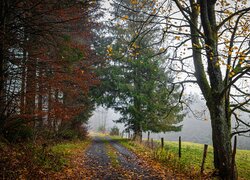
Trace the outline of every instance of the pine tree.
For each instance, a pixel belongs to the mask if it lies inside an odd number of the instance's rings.
[[[135,22],[144,20],[145,16],[142,14],[138,16],[124,9],[117,9],[122,7],[121,3],[128,6],[132,9],[136,10],[136,5],[130,4],[130,1],[115,1],[113,5],[114,10],[113,13],[116,19],[111,26],[110,32],[113,36],[113,41],[107,48],[107,58],[109,58],[108,62],[101,72],[102,82],[100,94],[102,94],[100,101],[108,107],[112,107],[123,116],[116,122],[120,122],[124,123],[128,130],[133,130],[134,134],[134,139],[140,140],[143,131],[148,131],[159,132],[171,130],[177,131],[181,129],[181,126],[174,126],[172,125],[181,122],[183,116],[180,112],[180,107],[177,100],[178,93],[178,87],[173,88],[171,85],[173,78],[169,72],[168,73],[164,67],[164,56],[160,56],[154,57],[157,51],[158,46],[151,46],[155,41],[157,34],[152,31],[148,31],[153,28],[157,28],[157,26],[153,27],[149,23],[145,25],[143,29],[139,29]],[[143,37],[135,38],[139,31],[146,33]],[[131,20],[127,20],[129,16]]]

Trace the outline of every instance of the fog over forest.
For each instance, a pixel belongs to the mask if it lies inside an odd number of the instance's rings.
[[[181,123],[183,127],[181,132],[151,133],[151,137],[155,139],[159,139],[163,136],[165,140],[177,141],[179,136],[181,136],[183,141],[189,141],[197,143],[210,144],[212,143],[211,130],[211,124],[209,116],[208,111],[204,102],[199,94],[194,94],[193,97],[194,97],[190,107],[193,113],[189,110],[183,121]],[[105,125],[106,129],[109,130],[114,126],[117,126],[121,132],[124,128],[124,124],[112,122],[120,118],[120,114],[116,112],[112,109],[106,109],[102,107],[98,107],[91,118],[90,118],[88,126],[91,131],[98,131],[99,126]],[[239,136],[237,145],[239,149],[250,149],[250,137]],[[143,138],[147,138],[147,133],[143,133]],[[249,136],[250,134],[245,134]],[[232,122],[232,126],[234,125]]]

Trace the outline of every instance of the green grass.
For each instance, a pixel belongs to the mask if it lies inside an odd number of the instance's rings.
[[[107,139],[104,137],[111,137],[106,135],[105,135],[100,137],[104,138],[103,139],[105,144],[105,149],[106,147],[108,157],[110,158],[111,164],[114,168],[118,168],[120,166],[118,160],[118,156],[116,152],[113,147],[109,144]]]
[[[88,141],[78,141],[76,142],[66,142],[54,145],[54,146],[46,148],[47,149],[38,149],[36,153],[35,153],[37,158],[36,158],[39,164],[48,169],[50,169],[54,171],[59,171],[64,167],[69,164],[70,157],[71,157],[80,151],[83,151],[86,147],[88,143]]]
[[[202,160],[203,154],[204,145],[194,143],[186,142],[182,142],[182,145],[181,158],[178,157],[178,150],[179,152],[178,146],[178,142],[165,142],[164,151],[162,151],[159,149],[157,150],[158,156],[166,156],[165,161],[173,164],[175,168],[184,172],[195,176],[195,174],[199,174]],[[205,166],[204,168],[206,173],[212,172],[213,168],[213,166],[212,162],[213,156],[212,148],[210,145],[208,148],[206,162],[205,161]]]
[[[114,151],[113,147],[109,144],[106,145],[107,153],[108,157],[110,158],[111,164],[114,168],[118,168],[119,166],[118,157],[115,150]]]
[[[187,168],[191,167],[198,171],[200,171],[201,162],[202,162],[203,153],[204,145],[195,143],[187,142],[182,142],[182,156],[180,159],[180,163],[186,166],[187,166]],[[242,178],[246,179],[250,179],[250,151],[248,150],[239,150],[238,148],[236,155],[236,160],[238,171],[239,177]],[[205,170],[208,171],[212,171],[213,169],[213,150],[212,146],[208,146],[207,158],[206,159],[205,166]],[[176,156],[178,155],[178,142],[165,142],[165,147],[166,151],[172,153]]]
[[[130,141],[126,141],[121,139],[121,143],[126,147],[136,152],[141,153],[146,152],[144,151],[150,152],[152,157],[158,161],[162,162],[165,165],[170,165],[172,168],[187,174],[193,177],[199,175],[203,154],[204,145],[195,143],[187,142],[182,142],[182,156],[179,160],[178,153],[178,142],[169,141],[165,141],[164,150],[161,150],[161,148],[156,148],[154,151],[150,150],[143,146]],[[236,158],[238,173],[240,179],[250,179],[250,150],[241,150],[237,149]],[[204,168],[206,173],[211,173],[213,170],[213,150],[212,146],[208,146],[208,150]],[[157,141],[158,143],[161,141]]]
[[[87,142],[85,141],[81,141],[77,142],[71,142],[58,144],[51,147],[51,150],[52,152],[62,154],[63,156],[67,156],[72,155],[76,153],[76,150],[80,150],[87,146]]]

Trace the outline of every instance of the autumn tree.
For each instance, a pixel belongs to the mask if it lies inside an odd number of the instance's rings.
[[[55,134],[60,128],[71,121],[71,127],[76,126],[81,127],[81,123],[86,121],[93,109],[93,104],[88,95],[90,88],[97,83],[96,79],[91,67],[97,57],[91,50],[92,29],[94,25],[92,17],[98,5],[95,1],[60,1],[55,0],[39,1],[39,2],[30,0],[22,1],[5,1],[1,1],[1,71],[1,123],[1,134],[9,135],[5,133],[18,132],[14,129],[24,125],[36,131],[45,127]]]
[[[122,8],[115,3],[113,6],[114,10],[114,17],[116,18],[110,28],[110,34],[113,34],[113,42],[108,46],[107,51],[108,60],[106,66],[101,69],[101,86],[100,88],[101,100],[106,106],[111,107],[117,111],[123,116],[116,122],[121,122],[125,124],[126,128],[134,132],[134,139],[138,140],[141,139],[142,133],[144,131],[163,132],[170,130],[180,130],[182,126],[173,126],[181,121],[182,117],[178,103],[178,87],[170,86],[173,79],[168,71],[167,73],[165,68],[166,64],[161,60],[165,57],[160,57],[154,58],[155,48],[151,46],[157,34],[149,31],[153,28],[149,24],[141,30],[145,32],[145,33],[143,38],[139,38],[132,42],[132,37],[139,33],[139,27],[136,23],[125,21],[128,17],[133,18],[134,21],[141,21],[145,20],[145,15],[139,16],[130,12],[126,12],[126,9]],[[128,1],[119,2],[127,7],[130,3]],[[136,6],[132,4],[132,8],[136,8]]]
[[[152,21],[152,24],[161,24],[162,26],[159,30],[161,34],[158,39],[162,42],[164,41],[168,42],[168,47],[164,51],[172,51],[172,57],[165,60],[171,61],[171,68],[182,80],[175,82],[180,84],[189,83],[197,84],[200,89],[205,100],[210,113],[212,128],[212,136],[214,152],[214,167],[219,170],[219,176],[224,179],[236,179],[236,169],[232,159],[232,154],[231,137],[234,135],[249,132],[250,128],[248,119],[250,98],[249,97],[249,53],[249,16],[250,10],[248,1],[242,1],[234,0],[230,1],[222,0],[192,0],[186,1],[180,0],[166,1],[152,1],[148,2],[140,1],[131,1],[131,4],[137,4],[143,7],[146,3],[150,4],[157,3],[157,7],[152,12],[140,10],[136,12],[129,7],[126,7],[127,10],[135,13],[148,15],[148,18],[154,17],[162,20]],[[129,16],[127,21],[134,21]],[[232,121],[237,125],[232,128]],[[140,22],[143,28],[144,23]]]

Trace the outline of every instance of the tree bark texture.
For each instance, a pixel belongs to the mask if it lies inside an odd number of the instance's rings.
[[[214,164],[215,168],[219,170],[219,174],[222,178],[223,179],[234,179],[236,178],[231,178],[232,171],[231,167],[232,159],[231,135],[231,122],[227,121],[226,115],[225,111],[224,100],[222,100],[218,101],[218,99],[214,99],[212,104],[209,105],[209,109],[211,118],[212,130],[212,135],[214,154]]]
[[[223,81],[221,70],[216,64],[218,61],[218,45],[217,28],[215,14],[215,1],[201,0],[190,0],[192,10],[190,22],[191,37],[193,52],[193,61],[195,68],[195,77],[205,99],[210,113],[212,129],[212,134],[214,153],[214,164],[215,168],[219,170],[219,176],[223,179],[236,179],[236,172],[232,172],[231,164],[232,162],[231,135],[231,120],[228,115],[229,111],[228,112],[229,104],[225,102],[229,98],[227,94],[221,97],[221,93],[225,87]],[[205,71],[202,58],[201,46],[201,42],[200,38],[198,20],[200,14],[200,19],[204,32],[204,38],[206,46],[206,55],[208,67],[208,72],[209,82],[208,80]],[[200,10],[196,7],[200,6]],[[181,8],[180,4],[178,8]]]
[[[35,118],[34,113],[35,113],[36,105],[36,80],[37,82],[36,75],[36,65],[37,67],[36,60],[30,56],[28,57],[27,58],[27,73],[26,90],[26,114],[29,115],[30,118],[34,120],[33,126],[35,126],[35,119],[32,118]]]
[[[26,60],[27,54],[26,50],[23,51],[22,66],[22,70],[21,85],[20,103],[20,113],[23,114],[25,113],[25,103],[26,99],[25,101],[26,84]]]
[[[4,60],[5,49],[4,45],[5,39],[5,24],[6,18],[5,13],[7,6],[7,5],[6,1],[1,1],[0,3],[1,7],[0,18],[1,23],[0,24],[0,123],[3,127],[4,122],[5,108],[5,91],[4,89],[5,79]]]

